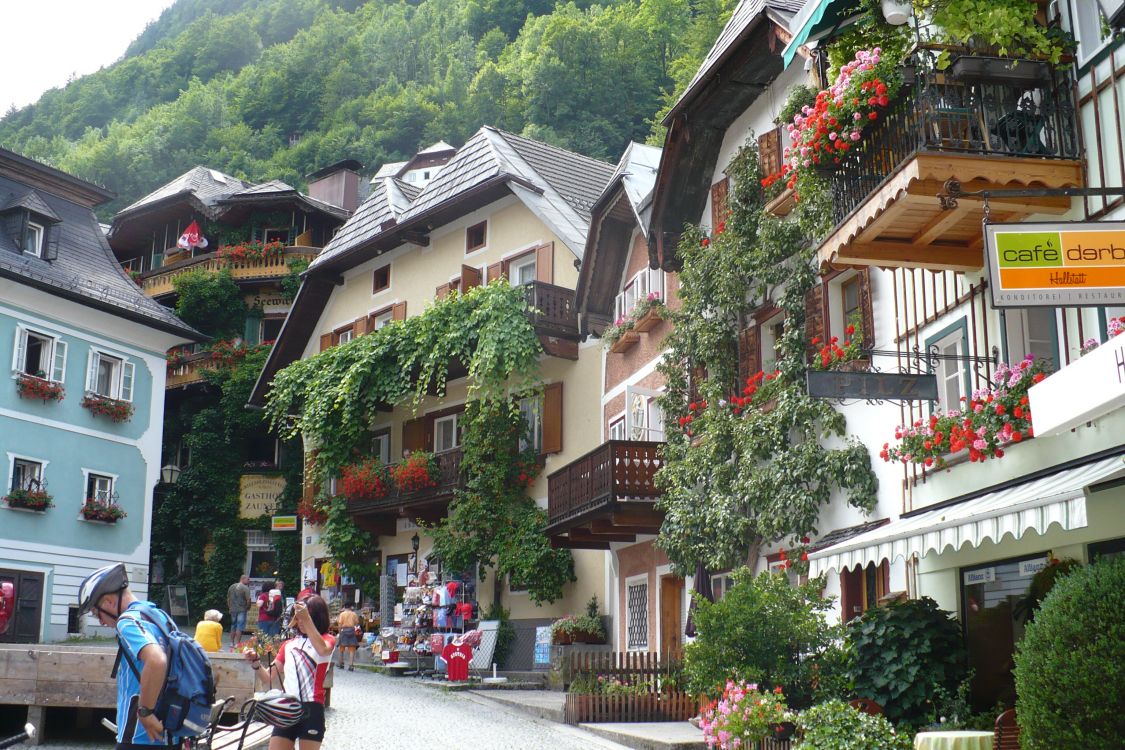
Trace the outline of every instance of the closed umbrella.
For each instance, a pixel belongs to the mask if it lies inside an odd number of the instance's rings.
[[[710,577],[710,573],[704,566],[702,562],[699,562],[695,571],[693,591],[703,598],[710,602],[714,602],[714,597]],[[685,635],[689,637],[696,637],[696,631],[693,619],[694,610],[696,606],[696,597],[692,597],[685,629]]]

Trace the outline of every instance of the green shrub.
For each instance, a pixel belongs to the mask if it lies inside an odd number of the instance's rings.
[[[883,706],[888,719],[896,724],[902,722],[917,724],[926,721],[932,710],[929,702],[939,689],[953,693],[966,676],[966,651],[960,626],[950,613],[940,610],[933,599],[923,598],[871,609],[848,625],[847,636],[853,659],[852,676],[856,695],[871,699]]]
[[[515,629],[510,620],[510,611],[497,602],[493,602],[488,609],[482,616],[482,620],[496,620],[500,621],[493,658],[493,662],[500,668],[505,668],[507,660],[513,648],[517,635]]]
[[[910,750],[912,743],[908,733],[896,734],[894,727],[882,716],[873,716],[862,712],[839,700],[833,700],[815,706],[799,714],[796,722],[803,734],[793,750]]]
[[[685,672],[689,691],[716,697],[729,679],[760,684],[766,691],[781,686],[793,707],[809,706],[815,697],[824,696],[824,685],[838,686],[838,680],[829,678],[829,672],[838,673],[842,670],[831,668],[841,663],[839,628],[828,624],[822,614],[830,607],[830,600],[822,598],[820,581],[793,588],[784,575],[763,573],[756,578],[746,568],[733,573],[734,585],[717,603],[697,599],[694,617],[697,639],[685,648]]]
[[[1021,728],[1021,746],[1033,750],[1050,748],[1056,750],[1120,747],[1125,735],[1125,630],[1121,614],[1125,613],[1125,557],[1097,562],[1060,578],[1043,601],[1017,649],[1015,675],[1017,698],[1017,718]]]

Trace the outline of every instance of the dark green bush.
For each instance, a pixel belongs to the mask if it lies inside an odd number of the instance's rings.
[[[888,719],[895,723],[917,724],[926,721],[931,711],[930,700],[939,689],[953,693],[966,675],[966,652],[960,626],[950,613],[939,609],[934,600],[925,597],[869,610],[847,626],[847,638],[853,657],[852,676],[856,695],[871,699],[883,706]]]
[[[827,686],[839,687],[838,674],[843,672],[839,643],[840,629],[828,624],[822,614],[830,607],[830,601],[821,597],[820,581],[794,588],[783,575],[763,573],[756,578],[746,568],[733,573],[734,585],[717,603],[697,599],[693,617],[697,632],[697,639],[685,648],[685,672],[689,691],[717,696],[728,679],[757,683],[767,690],[781,685],[792,707],[808,706],[816,697],[834,697],[825,693]]]
[[[803,733],[800,741],[795,745],[794,750],[910,750],[912,744],[909,734],[897,734],[893,726],[882,716],[874,716],[861,712],[840,700],[833,700],[815,706],[799,714],[796,723]]]
[[[1125,740],[1125,621],[1125,557],[1097,562],[1060,578],[1043,601],[1017,649],[1015,675],[1017,695],[1017,718],[1021,728],[1021,746],[1030,750],[1059,750],[1120,747]]]

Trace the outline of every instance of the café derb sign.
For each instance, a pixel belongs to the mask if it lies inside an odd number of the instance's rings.
[[[1118,305],[1125,304],[1125,222],[1025,222],[1010,224],[986,224],[984,228],[985,252],[989,273],[989,285],[993,307],[1060,307]]]
[[[809,396],[836,399],[861,399],[871,401],[904,401],[937,400],[937,380],[935,374],[904,374],[871,372],[823,371],[807,370],[806,375]]]

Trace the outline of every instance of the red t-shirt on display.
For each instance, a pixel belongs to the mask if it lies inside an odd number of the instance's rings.
[[[468,671],[470,662],[472,658],[472,649],[468,644],[455,645],[451,642],[444,647],[441,655],[447,666],[447,676],[450,681],[468,681]]]

